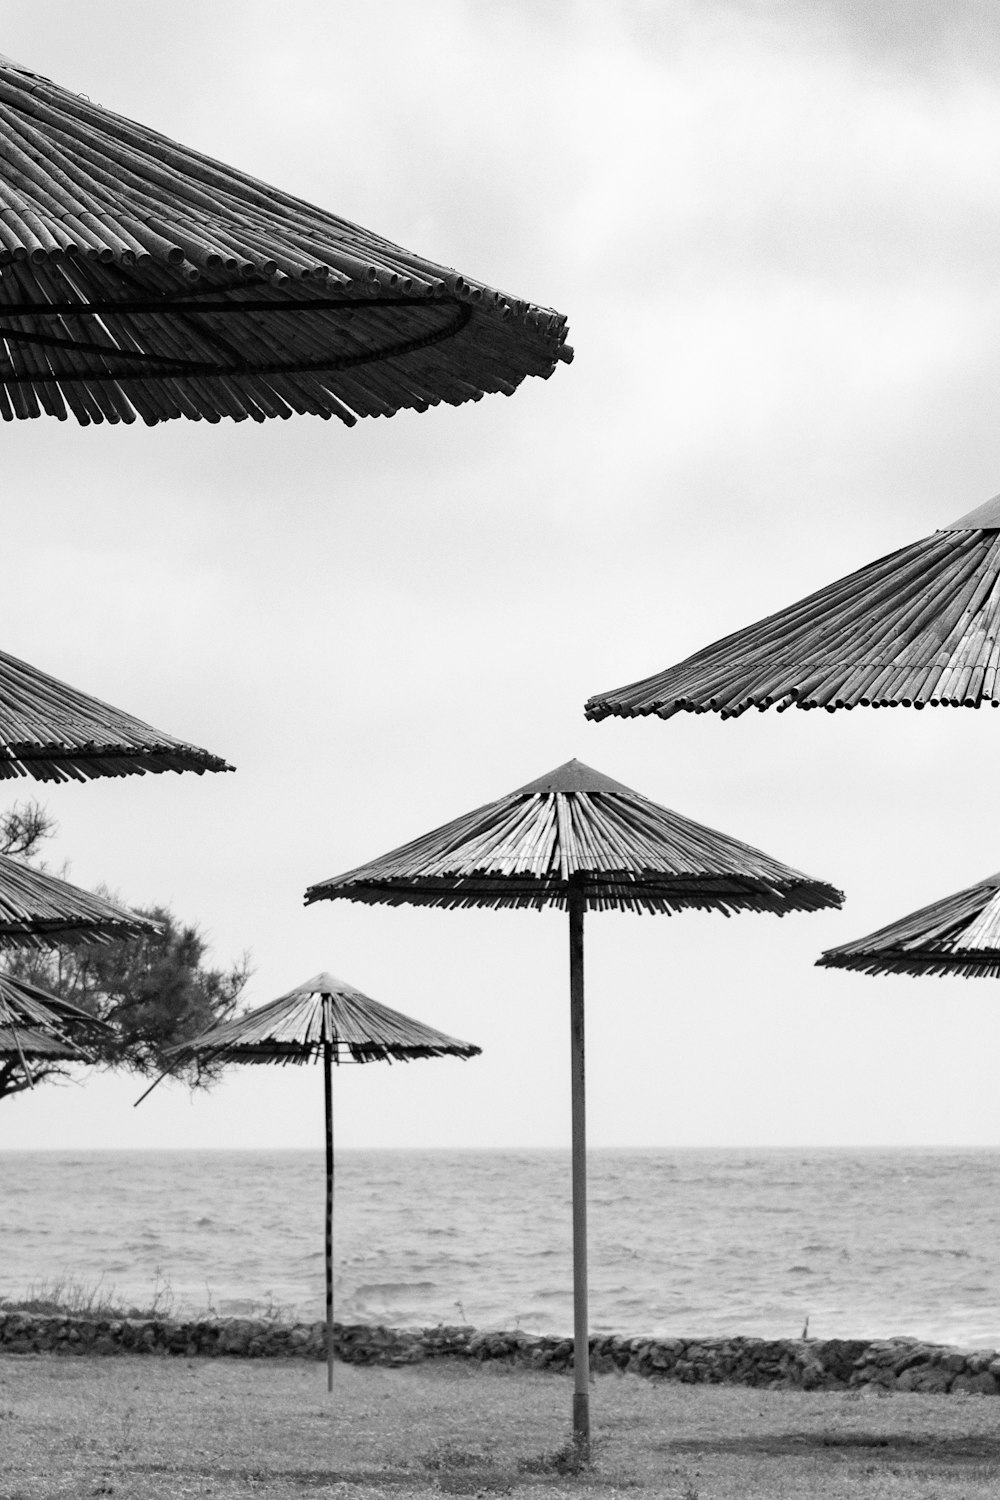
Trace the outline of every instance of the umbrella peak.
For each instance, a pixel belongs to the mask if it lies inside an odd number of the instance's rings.
[[[354,995],[359,993],[356,988],[336,978],[325,970],[289,990],[284,998],[293,995],[308,995],[331,996],[347,993]]]
[[[531,795],[557,792],[567,794],[579,793],[616,792],[632,796],[639,795],[623,784],[592,768],[575,758],[519,788],[515,795]]]
[[[941,529],[945,530],[988,529],[1000,528],[1000,493]]]

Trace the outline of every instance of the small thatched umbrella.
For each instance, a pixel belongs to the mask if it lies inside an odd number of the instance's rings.
[[[5,855],[0,855],[0,947],[48,947],[77,942],[107,941],[157,930],[157,923],[106,899]]]
[[[943,529],[870,564],[777,613],[729,635],[660,673],[592,697],[585,706],[588,718],[658,716],[665,719],[680,711],[718,711],[723,718],[735,717],[751,708],[817,708],[961,706],[1000,705],[1000,500],[998,496]]]
[[[575,1442],[583,1455],[589,1454],[589,1364],[587,1292],[583,922],[585,910],[617,909],[666,914],[688,909],[785,913],[840,906],[842,893],[734,839],[686,819],[574,759],[537,780],[367,864],[309,888],[305,902],[341,898],[367,903],[540,908],[551,904],[568,911],[570,948],[575,1385],[573,1416]]]
[[[157,730],[129,714],[76,689],[0,651],[0,780],[28,775],[39,781],[64,781],[172,771],[223,771],[233,769],[221,758]]]
[[[855,970],[873,975],[896,973],[924,976],[1000,977],[1000,874],[996,874],[901,918],[867,936],[825,951],[816,964],[820,966]]]
[[[120,116],[6,58],[0,62],[0,417],[74,416],[81,422],[192,419],[289,417],[294,411],[344,420],[474,400],[489,392],[511,393],[527,375],[549,376],[559,360],[570,360],[564,316],[489,288]]]
[[[210,1030],[173,1051],[179,1063],[194,1058],[210,1062],[299,1064],[322,1058],[324,1070],[326,1165],[325,1265],[326,1277],[326,1332],[328,1391],[333,1389],[333,1209],[334,1175],[332,1090],[332,1064],[407,1060],[445,1056],[469,1057],[480,1054],[480,1047],[450,1037],[383,1005],[327,973],[320,973],[276,1000]]]

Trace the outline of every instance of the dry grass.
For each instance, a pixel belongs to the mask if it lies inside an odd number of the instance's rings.
[[[633,1377],[602,1376],[594,1385],[595,1461],[591,1470],[575,1474],[566,1447],[572,1387],[564,1376],[452,1362],[395,1370],[337,1366],[334,1402],[329,1402],[321,1365],[245,1361],[11,1355],[0,1358],[0,1496],[5,1500],[51,1500],[55,1497],[113,1496],[118,1500],[177,1500],[181,1497],[349,1497],[354,1500],[451,1494],[524,1497],[627,1496],[690,1500],[986,1500],[1000,1494],[1000,1403],[989,1398],[789,1392],[656,1384]]]
[[[17,1311],[39,1316],[62,1315],[94,1319],[152,1318],[170,1318],[175,1300],[170,1285],[157,1268],[148,1301],[140,1305],[122,1300],[113,1284],[108,1284],[101,1278],[94,1282],[85,1282],[71,1275],[39,1279],[30,1283],[26,1292],[15,1298],[0,1297],[0,1311]]]
[[[171,1284],[160,1268],[156,1268],[148,1296],[138,1303],[122,1297],[114,1285],[101,1278],[88,1282],[68,1274],[32,1281],[24,1292],[12,1297],[0,1296],[0,1312],[15,1311],[39,1316],[64,1315],[89,1319],[108,1319],[167,1320],[174,1317],[175,1299]],[[246,1299],[241,1308],[241,1315],[269,1322],[290,1324],[299,1320],[295,1304],[280,1301],[268,1290],[261,1299]],[[204,1307],[183,1314],[185,1318],[209,1319],[218,1317],[212,1298],[211,1288],[206,1283]]]

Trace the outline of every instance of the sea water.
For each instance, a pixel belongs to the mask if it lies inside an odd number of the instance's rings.
[[[650,1150],[593,1150],[589,1160],[591,1328],[628,1334],[798,1336],[806,1325],[819,1338],[912,1335],[942,1342],[1000,1347],[1000,1152],[989,1150]],[[322,1317],[324,1172],[322,1152],[82,1152],[0,1152],[0,1297],[14,1298],[64,1280],[141,1307],[158,1298],[177,1315],[274,1313],[309,1320]],[[456,1323],[567,1334],[572,1329],[569,1153],[558,1151],[344,1150],[336,1163],[335,1292],[337,1318],[399,1325]]]

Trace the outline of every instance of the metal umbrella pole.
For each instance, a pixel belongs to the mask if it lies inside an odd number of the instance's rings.
[[[324,1039],[324,1067],[326,1166],[325,1245],[327,1385],[329,1393],[333,1391],[334,1337],[333,1324],[333,1206],[334,1184],[333,1119],[332,1096],[332,1044],[330,1038],[329,1016],[327,1016]]]
[[[587,1462],[590,1456],[588,1286],[587,1249],[587,1176],[586,1153],[584,980],[584,895],[574,891],[569,898],[571,1061],[572,1179],[574,1287],[574,1377],[573,1426],[574,1442],[580,1456]]]

